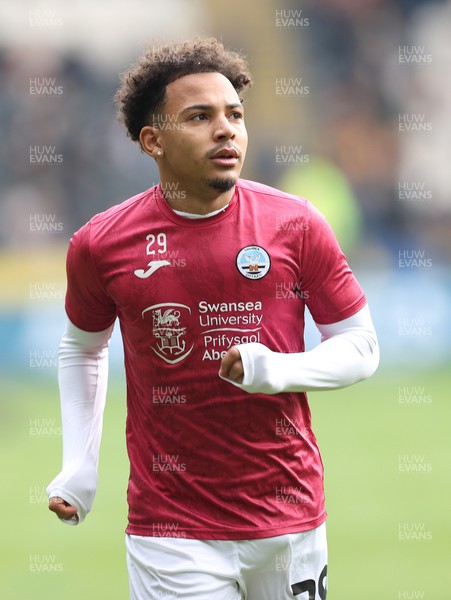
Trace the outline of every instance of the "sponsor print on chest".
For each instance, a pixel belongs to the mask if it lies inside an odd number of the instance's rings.
[[[263,301],[249,302],[231,302],[211,303],[205,300],[201,300],[193,307],[180,303],[160,303],[147,307],[142,313],[143,320],[149,324],[150,346],[154,353],[164,362],[168,364],[176,364],[184,360],[193,350],[197,346],[202,345],[202,360],[217,360],[223,357],[229,348],[237,344],[255,342],[260,342],[263,318]]]

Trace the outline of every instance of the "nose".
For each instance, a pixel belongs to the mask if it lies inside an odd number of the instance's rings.
[[[214,137],[215,141],[234,140],[236,136],[236,132],[234,126],[229,120],[226,115],[219,115],[215,124]]]

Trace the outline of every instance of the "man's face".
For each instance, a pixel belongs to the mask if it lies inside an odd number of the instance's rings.
[[[158,137],[163,151],[163,159],[158,162],[162,180],[175,182],[189,193],[207,197],[211,197],[230,190],[235,184],[241,172],[247,146],[247,134],[244,122],[243,108],[237,93],[229,80],[220,73],[199,73],[185,76],[169,84],[166,89],[166,95],[163,109],[159,119]]]

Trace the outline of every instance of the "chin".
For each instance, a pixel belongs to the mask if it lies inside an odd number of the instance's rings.
[[[226,192],[232,189],[235,185],[237,181],[237,177],[220,177],[207,180],[207,184],[212,188],[220,192]]]

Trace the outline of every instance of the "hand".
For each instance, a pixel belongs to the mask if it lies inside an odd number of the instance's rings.
[[[51,497],[49,500],[49,510],[56,513],[59,518],[66,520],[71,520],[74,516],[77,523],[78,521],[77,509],[75,506],[71,505],[63,499],[59,497]]]
[[[221,361],[221,365],[219,373],[221,377],[226,378],[230,380],[240,384],[243,382],[244,374],[244,369],[239,350],[235,347],[231,347],[227,352]]]

